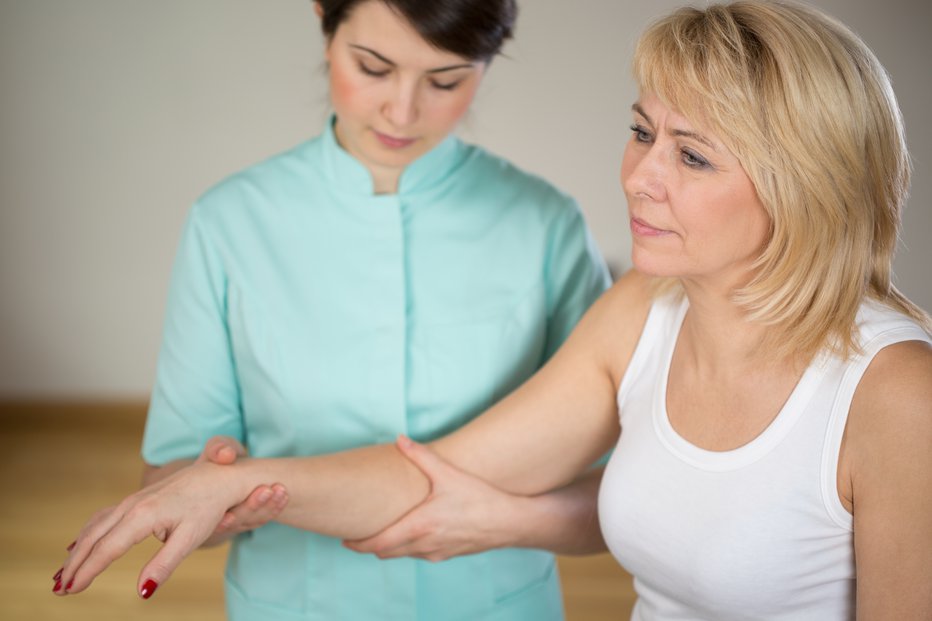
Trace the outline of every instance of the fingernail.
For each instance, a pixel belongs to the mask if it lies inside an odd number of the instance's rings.
[[[409,448],[413,444],[411,439],[404,435],[399,435],[397,441],[398,445],[404,448]]]
[[[272,497],[273,493],[271,489],[266,488],[261,491],[258,497],[258,500],[261,504],[266,502]]]
[[[158,587],[158,584],[154,580],[150,579],[145,582],[140,591],[140,594],[143,599],[149,599],[154,593]]]
[[[73,585],[74,580],[71,580],[65,587],[65,591],[69,591]]]
[[[53,588],[53,592],[56,593],[61,590],[62,586],[61,582],[60,580],[56,580],[56,582]]]
[[[76,541],[73,541],[66,549],[66,551],[70,552],[75,547],[76,543]]]
[[[63,567],[56,572],[56,573],[53,577],[53,581],[60,581],[63,571]]]

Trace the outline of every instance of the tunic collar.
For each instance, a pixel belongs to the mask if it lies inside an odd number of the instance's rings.
[[[414,194],[428,189],[442,182],[453,173],[465,157],[467,149],[459,139],[451,135],[405,168],[399,181],[398,195]],[[372,177],[367,168],[340,146],[336,139],[334,128],[335,116],[331,114],[321,137],[331,180],[343,191],[356,195],[374,196]]]

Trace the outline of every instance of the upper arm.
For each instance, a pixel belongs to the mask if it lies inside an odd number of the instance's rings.
[[[228,435],[243,441],[239,396],[226,317],[227,301],[227,277],[222,258],[196,205],[189,215],[179,245],[171,277],[166,308],[162,341],[143,442],[143,457],[150,464],[163,464],[176,459],[196,456],[208,438],[214,435]]]
[[[481,416],[435,444],[436,450],[456,465],[513,493],[536,494],[564,485],[588,467],[616,443],[619,431],[616,401],[616,378],[621,377],[639,338],[651,302],[644,277],[632,272],[621,279],[592,306],[563,345],[544,367],[521,386]]]
[[[932,347],[927,343],[911,341],[889,346],[877,354],[862,379],[853,399],[846,433],[844,454],[850,475],[851,502],[853,506],[858,618],[932,618]]]

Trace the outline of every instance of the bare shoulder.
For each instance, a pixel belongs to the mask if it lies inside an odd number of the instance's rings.
[[[633,331],[638,334],[652,302],[651,278],[631,270],[621,276],[601,297],[593,306],[591,314],[594,321],[603,322],[615,326],[618,331]]]
[[[619,380],[638,342],[653,300],[652,279],[631,269],[618,279],[613,285],[593,306],[579,327],[582,338],[597,340],[598,344],[594,349],[600,352],[601,362],[610,372],[614,379]]]
[[[905,341],[883,348],[873,359],[857,388],[851,410],[850,431],[864,430],[872,437],[887,430],[898,435],[923,428],[932,432],[932,344],[920,341]]]
[[[859,494],[862,498],[875,487],[888,488],[893,481],[919,483],[924,480],[927,487],[932,481],[932,413],[932,346],[922,341],[907,341],[887,346],[875,356],[858,386],[852,402],[845,434],[845,457],[850,468],[855,508]]]

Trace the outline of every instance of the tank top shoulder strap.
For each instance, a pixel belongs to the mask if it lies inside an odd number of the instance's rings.
[[[654,366],[667,350],[675,345],[681,323],[688,307],[688,300],[684,294],[675,292],[662,295],[653,301],[645,324],[629,363],[618,389],[619,400],[644,371],[655,371]]]
[[[861,351],[845,362],[838,361],[844,368],[829,418],[823,453],[822,472],[822,492],[826,510],[838,525],[848,529],[853,529],[853,518],[840,502],[837,491],[837,470],[841,445],[853,396],[864,374],[876,355],[887,346],[906,341],[921,341],[932,344],[932,337],[911,319],[896,311],[873,301],[867,301],[862,305],[857,318],[859,334],[858,340]]]

